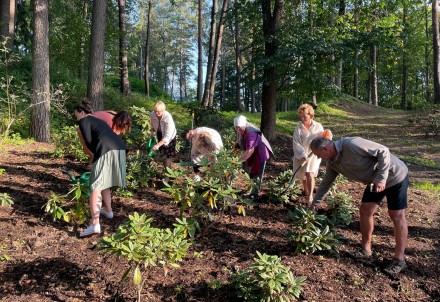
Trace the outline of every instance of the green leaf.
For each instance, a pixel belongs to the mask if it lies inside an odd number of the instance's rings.
[[[133,279],[133,283],[135,286],[139,286],[141,284],[142,280],[142,276],[139,266],[136,266],[134,273]]]

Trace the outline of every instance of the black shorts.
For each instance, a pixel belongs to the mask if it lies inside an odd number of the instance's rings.
[[[409,176],[407,175],[403,181],[389,188],[387,188],[381,192],[370,192],[370,185],[367,185],[364,191],[364,194],[362,199],[362,203],[374,202],[380,205],[382,205],[385,195],[387,199],[388,210],[401,210],[407,208],[407,191],[409,184]]]

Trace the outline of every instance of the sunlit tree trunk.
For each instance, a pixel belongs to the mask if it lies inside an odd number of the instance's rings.
[[[49,5],[48,0],[33,0],[34,15],[33,22],[33,33],[32,74],[33,93],[32,94],[32,108],[30,134],[37,142],[49,142],[50,136],[50,90],[49,67],[49,22],[48,18],[49,12]]]
[[[197,85],[197,101],[202,102],[203,92],[203,38],[203,16],[202,12],[203,4],[203,0],[198,0],[198,33],[197,37],[198,55],[198,60],[197,58],[198,64]]]
[[[216,26],[216,18],[218,7],[218,0],[213,0],[212,3],[211,17],[210,32],[209,44],[208,55],[208,59],[206,71],[206,76],[203,95],[202,104],[205,108],[209,106],[209,95],[210,81],[212,70],[213,59],[215,46],[216,36],[217,27]]]
[[[2,0],[0,3],[0,31],[1,41],[7,38],[7,42],[6,47],[12,50],[14,41],[15,33],[16,11],[16,4],[17,6],[16,0]]]
[[[184,97],[183,96],[184,93],[183,88],[183,72],[184,74],[183,67],[183,50],[181,47],[179,50],[179,87],[179,93],[180,101],[183,101]]]
[[[237,11],[235,11],[234,20],[235,25],[234,32],[234,40],[236,71],[236,97],[237,109],[240,113],[243,110],[241,100],[241,67],[242,69],[240,56],[241,56],[240,52],[241,52],[239,43],[240,31],[239,24],[239,20]],[[234,0],[235,4],[237,4],[237,0]]]
[[[316,57],[312,56],[312,68],[311,74],[312,72],[311,79],[313,84],[312,85],[313,88],[311,98],[311,102],[316,108],[317,104],[316,91],[314,82],[315,72],[315,58]],[[313,1],[310,1],[308,5],[308,15],[309,29],[309,33],[311,37],[314,35],[313,10]]]
[[[431,92],[429,88],[429,84],[431,79],[430,76],[430,66],[431,68],[430,59],[430,49],[429,45],[426,43],[424,44],[425,56],[424,58],[425,62],[425,79],[423,87],[424,87],[425,92],[424,94],[426,102],[431,102]],[[430,33],[430,28],[428,19],[429,17],[428,9],[429,5],[425,5],[425,34],[427,42],[429,39]]]
[[[377,79],[377,46],[373,43],[370,47],[370,66],[371,70],[369,78],[370,82],[370,92],[369,103],[378,106],[378,100]]]
[[[94,110],[98,111],[104,109],[103,98],[104,76],[104,44],[105,40],[106,18],[107,0],[94,0],[93,3],[92,19],[91,38],[89,57],[88,87],[87,91],[87,95],[93,104]]]
[[[148,2],[147,23],[147,32],[145,46],[145,60],[144,58],[145,66],[145,75],[144,73],[145,80],[144,78],[145,84],[145,90],[146,96],[150,96],[149,77],[150,77],[149,72],[149,68],[150,48],[150,35],[151,17],[152,1],[150,0]]]
[[[252,63],[251,80],[252,81],[251,86],[251,112],[254,113],[256,112],[256,86],[257,86],[255,82],[256,80],[256,68],[255,63]]]
[[[215,90],[216,78],[217,73],[221,47],[222,45],[224,26],[226,15],[228,4],[228,0],[223,0],[223,3],[219,22],[219,26],[218,33],[215,45],[215,49],[214,53],[213,64],[210,80],[210,84],[208,102],[208,107],[211,108],[213,107],[214,94]]]
[[[339,59],[337,63],[338,73],[335,79],[335,85],[340,89],[338,90],[342,91],[342,84],[343,66],[343,60],[341,59]],[[345,0],[340,0],[338,14],[341,19],[345,14]]]
[[[407,49],[408,39],[408,25],[406,21],[407,11],[407,6],[405,1],[403,1],[403,19],[402,44],[402,76],[401,99],[401,106],[402,110],[406,110],[407,108],[407,92],[408,72]]]
[[[128,74],[128,61],[126,47],[126,29],[125,10],[125,6],[126,0],[118,0],[119,12],[119,31],[120,29],[119,38],[119,53],[120,75],[120,90],[123,96],[130,96],[131,92]]]
[[[86,50],[85,51],[86,43],[86,35],[82,35],[80,38],[80,62],[78,71],[78,75],[80,79],[84,80],[85,78],[85,73],[84,69],[86,62],[86,58],[85,54]],[[83,4],[82,13],[82,18],[85,25],[87,22],[88,14],[88,10],[90,5],[90,1],[89,0],[85,0]]]
[[[223,56],[221,61],[222,65],[221,69],[222,73],[221,80],[221,95],[220,104],[220,108],[222,108],[222,106],[225,102],[226,98],[226,80],[227,82],[226,75],[226,61],[224,56]]]
[[[358,97],[359,99],[359,69],[357,65],[358,60],[360,51],[356,49],[355,54],[355,64],[354,68],[353,87],[353,97],[357,99]],[[356,27],[358,26],[359,16],[359,2],[362,0],[355,0],[354,20],[355,26]]]

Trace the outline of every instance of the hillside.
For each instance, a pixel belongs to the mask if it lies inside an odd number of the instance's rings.
[[[381,272],[392,256],[393,246],[392,225],[383,206],[377,215],[374,242],[374,256],[371,261],[357,262],[346,253],[359,246],[360,236],[358,219],[339,232],[346,238],[339,253],[326,253],[293,255],[293,248],[285,237],[289,226],[288,211],[306,203],[302,196],[286,204],[272,204],[264,197],[243,217],[234,212],[225,213],[206,233],[203,238],[198,238],[179,269],[170,270],[166,276],[160,269],[150,269],[143,291],[142,301],[191,301],[210,302],[239,301],[227,280],[232,272],[246,269],[256,255],[255,251],[280,256],[283,264],[288,265],[296,276],[307,276],[299,301],[440,301],[440,275],[439,222],[440,138],[425,134],[424,129],[408,121],[417,114],[381,109],[362,103],[339,101],[330,106],[335,110],[320,114],[315,118],[333,131],[335,137],[359,135],[387,145],[397,155],[407,162],[412,183],[409,193],[409,207],[407,213],[409,224],[409,239],[407,253],[408,269],[398,276],[389,276]],[[0,155],[0,168],[5,170],[0,176],[0,192],[9,194],[15,202],[11,208],[0,207],[0,301],[135,301],[136,292],[129,279],[121,282],[121,277],[127,268],[126,260],[117,260],[96,250],[97,236],[80,240],[75,231],[64,222],[54,222],[42,208],[53,191],[60,194],[69,189],[70,181],[59,169],[64,165],[79,174],[84,171],[86,165],[67,159],[58,159],[51,156],[54,146],[50,144],[31,143],[23,146],[7,146]],[[161,180],[154,180],[155,187],[144,188],[132,197],[114,197],[113,208],[115,215],[114,219],[102,219],[103,235],[110,235],[135,211],[145,213],[154,218],[153,224],[158,227],[169,227],[179,215],[179,209],[171,204],[171,199],[161,190]],[[277,157],[268,164],[266,183],[291,166],[291,136],[280,135],[273,144]],[[358,206],[364,187],[357,183],[344,182],[337,189],[350,195],[354,203]],[[416,182],[437,185],[436,190],[420,190]]]

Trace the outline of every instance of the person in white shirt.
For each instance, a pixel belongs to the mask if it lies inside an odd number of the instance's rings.
[[[216,162],[216,158],[215,154],[219,152],[222,147],[223,149],[223,143],[220,134],[216,130],[206,127],[198,127],[197,129],[191,130],[186,133],[186,138],[192,142],[191,149],[191,159],[194,165],[194,171],[198,173],[199,164],[203,158],[207,158],[212,164]]]
[[[295,177],[302,182],[307,201],[310,205],[313,199],[313,192],[315,185],[315,178],[318,172],[321,161],[318,157],[312,154],[309,146],[311,141],[316,137],[320,136],[324,133],[324,129],[322,125],[314,120],[314,108],[308,104],[302,104],[298,109],[298,115],[301,122],[295,127],[293,137],[293,150],[294,156],[293,171],[297,171]]]
[[[165,167],[171,167],[172,161],[176,154],[176,134],[177,132],[174,121],[170,113],[164,109],[166,109],[165,105],[161,100],[155,103],[153,110],[150,115],[150,127],[152,135],[156,135],[158,143],[153,146],[152,150],[156,151],[157,149],[165,158]]]

